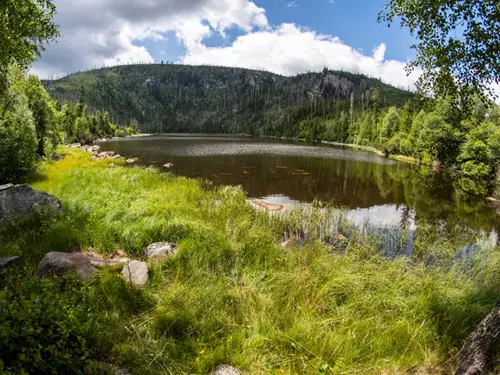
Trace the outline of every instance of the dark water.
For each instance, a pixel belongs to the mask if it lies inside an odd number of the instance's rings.
[[[356,222],[362,222],[366,220],[383,225],[402,223],[413,224],[420,220],[444,224],[459,224],[475,229],[491,230],[500,228],[500,218],[484,200],[470,201],[463,198],[453,186],[453,180],[445,173],[436,173],[404,163],[394,161],[368,152],[294,142],[251,138],[175,136],[158,136],[142,138],[128,138],[99,144],[103,150],[115,152],[126,157],[138,157],[141,164],[153,165],[183,176],[207,179],[218,185],[241,185],[250,198],[262,198],[270,202],[290,204],[301,202],[310,202],[317,199],[347,208]],[[175,166],[169,169],[160,166],[172,162]]]

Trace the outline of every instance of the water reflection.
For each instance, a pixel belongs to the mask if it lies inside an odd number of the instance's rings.
[[[476,229],[492,230],[500,228],[500,218],[485,201],[468,201],[455,192],[452,179],[445,173],[435,173],[406,164],[397,162],[371,153],[327,146],[307,145],[303,143],[247,138],[219,137],[163,137],[131,138],[103,143],[101,147],[105,150],[114,151],[123,156],[139,157],[141,163],[160,167],[166,163],[175,164],[168,171],[185,176],[207,179],[218,185],[241,185],[250,198],[263,198],[272,203],[291,205],[301,202],[310,202],[316,199],[334,204],[348,209],[353,221],[359,224],[367,220],[381,227],[394,224],[402,224],[409,229],[414,228],[417,222],[425,221],[430,223],[457,224]]]

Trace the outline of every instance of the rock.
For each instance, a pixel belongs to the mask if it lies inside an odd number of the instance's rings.
[[[0,272],[7,268],[15,267],[16,266],[20,264],[20,258],[17,256],[11,256],[13,257],[0,258]]]
[[[108,151],[106,152],[102,152],[97,155],[101,158],[110,158],[114,156],[115,155],[113,151]]]
[[[15,186],[12,184],[6,184],[4,185],[0,185],[0,192],[11,188]]]
[[[61,155],[54,153],[53,153],[51,157],[52,159],[53,160],[58,161],[62,159],[63,157]]]
[[[135,163],[135,159],[134,158],[130,158],[126,160],[127,165],[128,164],[132,164]]]
[[[177,252],[177,248],[174,244],[168,243],[154,243],[150,245],[145,249],[145,253],[148,259],[161,258],[166,258],[171,255],[175,255]]]
[[[116,155],[115,155],[112,157],[110,158],[115,159],[119,159],[122,157],[118,154]]]
[[[174,167],[174,164],[170,163],[167,163],[162,166],[166,168],[170,168]]]
[[[98,161],[102,160],[100,157],[94,156],[91,158],[91,161]]]
[[[75,144],[70,144],[69,147],[74,148],[80,148],[82,145],[79,143],[73,143]]]
[[[458,375],[476,375],[498,373],[497,371],[493,372],[495,363],[495,358],[498,354],[498,345],[500,334],[500,302],[499,302],[468,337],[458,354],[458,363],[455,374]]]
[[[149,279],[149,270],[147,265],[145,262],[135,261],[131,261],[127,263],[123,269],[122,274],[125,280],[132,283],[135,286],[144,286],[148,283]]]
[[[241,375],[241,372],[235,368],[231,366],[227,365],[221,365],[217,367],[216,367],[214,371],[210,374],[213,375]]]
[[[90,280],[98,270],[109,267],[112,267],[120,264],[120,262],[104,260],[96,257],[92,257],[81,253],[71,253],[49,252],[42,260],[38,266],[37,271],[38,278],[39,277],[62,276],[69,273],[74,272],[83,280]]]
[[[500,200],[495,199],[497,198],[491,197],[487,197],[486,200],[494,203],[500,203]]]
[[[279,204],[275,204],[269,203],[259,200],[254,199],[249,201],[254,204],[271,212],[281,211],[284,207],[283,205]]]
[[[55,212],[59,212],[62,211],[62,204],[57,198],[45,192],[34,190],[27,185],[15,185],[0,191],[0,227],[8,224],[16,220],[28,217],[30,214],[38,213],[43,210],[51,210]]]
[[[92,152],[96,152],[100,151],[100,147],[96,145],[92,146],[90,148],[91,153]]]

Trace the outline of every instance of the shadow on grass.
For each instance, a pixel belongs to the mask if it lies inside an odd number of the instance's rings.
[[[19,220],[11,224],[0,230],[0,257],[15,256],[19,256],[24,264],[29,265],[35,265],[42,259],[45,254],[52,251],[65,252],[69,252],[77,250],[86,245],[87,239],[85,232],[86,224],[88,220],[88,216],[79,212],[66,209],[61,213],[48,212],[46,211],[34,214],[25,219]]]

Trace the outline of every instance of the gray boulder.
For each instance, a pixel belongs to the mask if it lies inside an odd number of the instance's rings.
[[[80,253],[71,253],[49,252],[42,260],[38,266],[37,271],[38,277],[62,276],[66,274],[74,272],[83,280],[90,280],[98,270],[108,267],[112,267],[119,264],[121,262],[105,260]]]
[[[211,374],[214,375],[241,375],[241,372],[235,368],[231,366],[227,365],[221,365],[217,367],[216,368]]]
[[[177,252],[177,248],[174,244],[161,242],[159,243],[154,243],[150,245],[145,249],[145,253],[148,259],[163,258],[167,258],[168,256],[175,255]]]
[[[12,184],[6,184],[4,185],[0,185],[0,191],[6,190],[8,189],[10,189],[15,186]]]
[[[0,227],[8,224],[15,220],[21,219],[35,213],[46,210],[57,212],[62,211],[62,204],[57,198],[45,192],[35,190],[27,185],[15,185],[0,190]]]
[[[53,159],[51,160],[57,161],[61,160],[63,157],[61,155],[54,153],[53,153],[51,157]]]
[[[0,272],[7,268],[15,267],[19,265],[20,263],[20,258],[17,256],[11,256],[13,257],[0,258]]]
[[[149,280],[149,270],[147,265],[145,262],[135,261],[130,261],[123,267],[122,274],[125,280],[131,283],[135,286],[141,287],[146,285]]]

